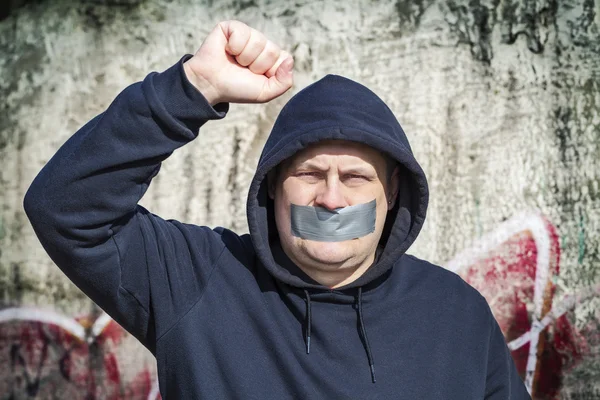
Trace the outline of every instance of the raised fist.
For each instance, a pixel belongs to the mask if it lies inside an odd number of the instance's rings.
[[[184,63],[185,72],[189,80],[207,99],[213,105],[221,102],[244,103],[262,103],[267,102],[279,96],[288,90],[293,85],[293,59],[291,55],[269,40],[260,32],[239,21],[221,21],[206,38],[194,56]]]

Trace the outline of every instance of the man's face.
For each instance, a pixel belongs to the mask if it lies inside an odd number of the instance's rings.
[[[348,276],[362,266],[366,269],[371,264],[382,232],[387,212],[394,205],[397,189],[397,170],[392,178],[388,180],[389,172],[385,157],[378,151],[370,147],[359,143],[337,140],[319,142],[299,152],[281,164],[277,177],[271,177],[269,194],[274,201],[276,223],[282,247],[287,255],[310,276],[320,282],[322,275],[331,275]],[[291,230],[291,204],[306,206],[321,207],[331,210],[369,202],[376,199],[376,220],[374,232],[359,238],[338,242],[324,242],[305,239],[293,236]]]

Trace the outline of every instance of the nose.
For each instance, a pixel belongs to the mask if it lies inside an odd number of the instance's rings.
[[[315,199],[315,206],[323,207],[329,210],[333,210],[345,207],[349,205],[346,200],[343,194],[341,188],[338,181],[328,179],[326,183],[323,186],[321,190],[317,195]]]

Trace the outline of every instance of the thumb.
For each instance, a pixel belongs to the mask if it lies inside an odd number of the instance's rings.
[[[294,60],[292,56],[288,55],[285,59],[279,66],[276,72],[274,77],[279,83],[288,87],[288,88],[292,86],[293,82],[293,72]]]
[[[294,60],[290,54],[280,64],[277,69],[274,75],[269,78],[267,82],[268,92],[269,92],[268,96],[272,99],[279,96],[284,93],[293,86],[293,72]]]

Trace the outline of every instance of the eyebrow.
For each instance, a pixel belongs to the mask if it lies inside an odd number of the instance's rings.
[[[373,168],[369,168],[365,166],[352,166],[344,170],[343,167],[341,171],[344,174],[349,174],[368,175],[372,175],[377,173],[375,169]]]
[[[377,173],[373,167],[370,168],[366,166],[359,165],[356,165],[345,168],[341,168],[341,173],[346,174],[372,175]],[[294,167],[295,171],[303,169],[323,171],[329,170],[330,169],[322,164],[310,161],[306,161]]]
[[[321,171],[325,171],[329,169],[329,168],[319,163],[318,163],[311,161],[305,161],[293,167],[294,170],[305,169],[313,169]]]

